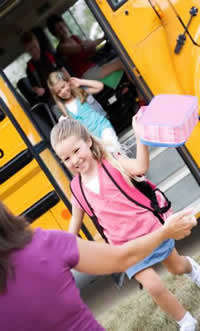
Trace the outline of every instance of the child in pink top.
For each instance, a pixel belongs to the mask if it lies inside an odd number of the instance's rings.
[[[163,221],[166,219],[167,213],[162,214],[157,217],[148,209],[144,208],[139,204],[131,202],[131,199],[143,193],[138,193],[137,182],[147,170],[149,165],[149,158],[148,147],[140,143],[135,118],[133,121],[133,127],[136,134],[137,150],[137,154],[136,159],[130,159],[119,155],[117,159],[108,154],[100,142],[95,138],[78,122],[73,120],[65,120],[57,124],[53,129],[51,133],[51,142],[54,149],[69,170],[78,176],[83,194],[100,225],[103,230],[103,234],[111,244],[119,245],[132,239],[140,237],[152,232],[162,226],[159,220]],[[152,266],[161,261],[166,266],[168,270],[174,274],[187,274],[200,288],[200,266],[193,260],[189,257],[180,256],[174,247],[174,241],[170,239],[165,241],[145,259],[127,270],[127,274],[129,278],[135,277],[147,290],[154,300],[162,309],[173,317],[177,322],[182,331],[192,331],[196,330],[197,321],[183,307],[172,293],[165,287],[163,282]],[[74,192],[75,198],[72,199],[72,218],[69,231],[75,234],[79,233],[84,214],[83,205],[77,197],[76,192]],[[160,208],[166,206],[166,201],[163,197],[160,192],[156,192],[157,200]],[[109,177],[107,171],[113,175],[117,180],[118,188]],[[131,178],[135,179],[135,185],[131,183]],[[149,199],[143,194],[144,201]],[[74,176],[73,182],[78,177]],[[121,187],[125,193],[122,193]]]

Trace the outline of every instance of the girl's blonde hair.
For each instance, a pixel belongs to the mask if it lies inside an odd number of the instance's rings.
[[[130,176],[128,175],[117,160],[111,154],[107,152],[102,142],[91,134],[79,121],[72,119],[67,118],[61,121],[54,126],[51,132],[50,137],[51,144],[54,150],[56,150],[56,146],[63,141],[71,136],[75,136],[81,139],[86,142],[90,140],[92,141],[91,150],[93,158],[100,163],[103,160],[107,160],[117,169],[118,169],[126,181],[131,184]]]
[[[65,77],[63,72],[59,71],[57,71],[50,73],[50,74],[47,81],[48,86],[55,101],[58,106],[63,114],[64,115],[69,115],[63,101],[60,97],[55,94],[54,89],[55,86],[58,82],[63,80],[64,81],[68,82],[68,81]],[[88,94],[84,89],[75,87],[71,87],[71,93],[74,98],[78,98],[80,100],[81,104],[85,102],[87,100]]]

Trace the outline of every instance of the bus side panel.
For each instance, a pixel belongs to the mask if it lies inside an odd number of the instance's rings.
[[[96,4],[116,36],[124,48],[125,51],[131,59],[149,88],[154,95],[166,93],[181,94],[194,94],[200,99],[200,48],[193,45],[188,36],[182,54],[175,55],[174,51],[177,35],[183,32],[183,28],[169,7],[169,3],[167,0],[157,1],[163,11],[163,15],[160,19],[150,5],[149,0],[127,0],[121,7],[115,11],[110,7],[107,0],[95,0]],[[198,124],[186,145],[188,150],[196,164],[200,169],[200,154],[198,150],[200,133],[200,128]],[[177,10],[184,16],[184,20],[187,26],[189,18],[189,11],[192,6],[197,6],[200,13],[200,5],[199,1],[193,0],[172,0],[172,3],[177,6]],[[197,42],[200,43],[200,36],[199,32],[200,26],[199,17],[194,18],[191,24],[191,33]],[[115,40],[116,48],[118,46]]]

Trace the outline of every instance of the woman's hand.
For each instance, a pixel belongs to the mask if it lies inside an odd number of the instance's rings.
[[[164,230],[167,237],[168,238],[173,238],[177,240],[179,240],[189,235],[190,235],[192,228],[197,225],[196,217],[192,215],[193,211],[192,209],[186,209],[182,211],[174,214],[167,219],[163,227],[163,231]]]

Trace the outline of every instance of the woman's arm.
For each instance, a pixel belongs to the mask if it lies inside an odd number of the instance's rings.
[[[121,246],[112,246],[107,244],[95,243],[77,238],[77,241],[80,258],[78,263],[74,269],[91,274],[109,274],[115,272],[122,272],[132,265],[136,264],[147,256],[158,246],[165,240],[170,238],[181,239],[190,234],[192,227],[197,224],[195,217],[191,215],[192,209],[188,210],[184,210],[169,217],[164,226],[152,233],[137,239],[131,241]]]
[[[103,38],[101,38],[94,40],[82,40],[82,45],[87,53],[91,53],[95,54],[96,50],[96,47],[104,40],[104,36]]]
[[[136,152],[136,158],[121,157],[120,156],[118,160],[123,168],[127,171],[126,172],[133,176],[142,175],[144,175],[147,171],[149,167],[149,151],[148,146],[145,145],[140,142],[140,138],[137,127],[136,120],[137,115],[136,114],[133,118],[132,123],[133,129],[135,133],[136,141],[136,147],[137,145]]]
[[[83,86],[87,88],[87,92],[90,94],[94,94],[98,93],[104,88],[104,84],[102,82],[94,80],[81,79],[73,77],[70,79],[70,83],[75,87],[79,87]]]
[[[81,47],[82,47],[81,45],[73,40],[70,39],[66,41],[61,43],[59,46],[58,50],[61,56],[62,54],[62,56],[75,55],[80,54],[82,49]]]
[[[82,221],[84,216],[84,212],[83,210],[78,208],[74,205],[72,203],[72,216],[69,227],[68,232],[72,233],[76,235],[78,235],[79,232],[81,227]]]

